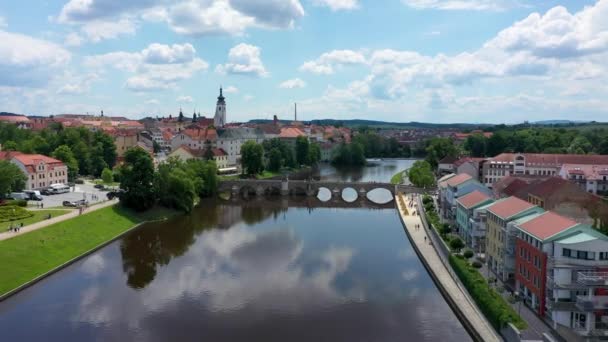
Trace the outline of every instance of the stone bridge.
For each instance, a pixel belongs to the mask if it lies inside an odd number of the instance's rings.
[[[221,181],[218,188],[220,192],[229,192],[233,197],[239,195],[247,196],[252,194],[259,196],[270,194],[280,195],[284,196],[293,195],[317,196],[320,190],[324,188],[330,191],[332,198],[342,198],[342,192],[346,189],[352,189],[356,191],[359,199],[367,198],[367,193],[376,189],[384,189],[389,191],[394,198],[395,192],[416,193],[426,193],[427,190],[409,186],[396,186],[390,183],[372,182],[349,182],[327,181],[275,179],[269,180],[244,179],[240,180]]]

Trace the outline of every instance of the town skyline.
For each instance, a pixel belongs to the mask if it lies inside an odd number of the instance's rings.
[[[272,119],[273,115],[291,117],[294,102],[298,102],[300,120],[331,119],[357,119],[397,122],[464,123],[514,123],[545,120],[601,120],[608,117],[605,86],[608,43],[604,38],[607,29],[600,19],[608,12],[608,1],[547,1],[540,3],[528,1],[391,1],[380,6],[367,0],[325,0],[257,1],[255,7],[238,0],[196,1],[139,1],[109,6],[102,0],[84,2],[55,0],[28,10],[18,3],[0,4],[0,35],[6,43],[0,46],[0,111],[46,116],[56,113],[100,113],[131,118],[169,115],[181,106],[187,116],[194,110],[212,118],[218,89],[223,84],[229,121],[245,122],[254,119]]]

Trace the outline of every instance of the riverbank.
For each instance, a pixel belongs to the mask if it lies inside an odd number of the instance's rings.
[[[446,265],[442,262],[438,253],[430,242],[432,241],[430,235],[428,235],[419,215],[412,215],[406,207],[408,202],[407,198],[401,194],[396,197],[396,202],[398,213],[407,235],[420,259],[431,275],[440,291],[453,310],[475,341],[503,341],[483,315],[469,298],[451,275]],[[415,205],[410,211],[418,211]],[[416,230],[416,226],[422,227]]]
[[[162,219],[175,215],[175,212],[165,209],[154,209],[144,213],[136,213],[117,205],[113,205],[54,224],[47,227],[14,237],[0,242],[0,301],[20,290],[38,281],[84,256],[89,254],[145,222]]]

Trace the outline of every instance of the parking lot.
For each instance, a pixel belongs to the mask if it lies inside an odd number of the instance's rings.
[[[107,191],[102,191],[98,189],[94,188],[94,184],[90,183],[83,184],[76,184],[69,193],[67,193],[45,196],[43,194],[43,201],[42,201],[44,208],[58,207],[61,206],[64,201],[75,201],[84,200],[88,201],[89,205],[92,205],[99,202],[107,200]],[[36,201],[29,201],[30,205],[32,204],[41,203]],[[98,197],[94,199],[93,195]]]

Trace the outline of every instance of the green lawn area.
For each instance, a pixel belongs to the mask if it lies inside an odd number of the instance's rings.
[[[72,210],[32,210],[33,216],[26,218],[12,221],[13,224],[18,224],[22,223],[26,226],[47,219],[47,217],[50,213],[52,218],[66,214]],[[0,230],[5,230],[4,228],[8,229],[10,222],[1,222],[2,226],[0,226]]]
[[[6,240],[0,241],[0,292],[1,295],[82,254],[122,233],[137,224],[146,220],[159,219],[174,215],[173,211],[161,209],[153,209],[143,214],[138,214],[116,205],[92,212],[25,234]]]
[[[120,185],[120,183],[118,182],[104,183],[103,180],[99,179],[95,179],[94,181],[93,179],[93,183],[97,185],[98,184],[107,185],[105,186],[119,187]]]
[[[272,178],[278,176],[282,175],[281,174],[280,172],[274,172],[266,170],[265,170],[260,174],[256,175],[256,178],[259,179],[265,179]]]
[[[404,171],[406,170],[401,170],[403,171],[400,171],[391,177],[391,184],[401,184],[403,181]]]

